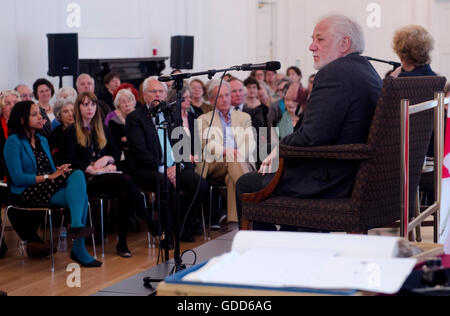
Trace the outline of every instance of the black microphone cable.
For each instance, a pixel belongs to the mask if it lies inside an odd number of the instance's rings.
[[[203,179],[203,175],[206,165],[206,161],[204,161],[203,164],[202,171],[200,175],[200,179],[197,188],[195,195],[188,209],[184,218],[183,223],[179,232],[179,236],[181,239],[181,235],[183,231],[188,217],[196,200],[198,196],[201,184],[201,182]],[[209,126],[206,141],[205,149],[206,149],[209,141],[209,137],[213,122],[216,112],[216,108],[219,96],[223,83],[223,81],[227,73],[225,71],[221,79],[218,91],[216,97],[213,109],[213,113]],[[212,214],[211,209],[210,212]]]

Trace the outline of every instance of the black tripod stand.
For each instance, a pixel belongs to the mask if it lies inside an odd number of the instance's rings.
[[[184,80],[193,77],[207,75],[210,80],[218,73],[223,73],[222,80],[217,96],[219,95],[221,86],[226,73],[230,71],[240,71],[263,70],[279,70],[282,65],[278,62],[268,62],[268,63],[256,65],[249,64],[245,64],[241,66],[235,66],[227,69],[215,70],[210,70],[205,72],[191,73],[184,73],[175,75],[159,76],[159,81],[163,82],[174,81],[174,88],[177,90],[175,117],[174,118],[174,128],[183,127],[181,109],[181,105],[183,101],[182,92],[184,85]],[[180,254],[180,191],[181,162],[177,160],[176,165],[176,193],[175,191],[176,207],[174,217],[174,233],[175,237],[174,262],[175,265],[173,271],[175,273],[185,269],[186,267],[183,263]],[[144,278],[144,285],[149,288],[153,289],[150,283],[158,283],[164,281],[163,279],[155,279],[147,277],[148,278]],[[210,125],[211,127],[214,117],[214,113]],[[198,197],[195,195],[194,200]],[[216,104],[218,98],[216,96]]]

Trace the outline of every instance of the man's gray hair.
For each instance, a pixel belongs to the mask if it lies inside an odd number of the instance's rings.
[[[349,37],[351,41],[351,52],[357,52],[361,54],[365,51],[365,42],[363,30],[361,26],[356,22],[348,17],[341,15],[332,15],[321,20],[324,21],[328,21],[332,24],[330,28],[334,35],[340,39],[345,37]]]
[[[88,74],[84,73],[82,74],[80,74],[77,79],[76,86],[78,88],[80,80],[82,79],[80,78],[87,77],[92,81],[92,82],[95,88],[95,81],[93,77]]]
[[[159,81],[157,76],[151,76],[144,80],[143,85],[143,92],[146,92],[147,88],[150,83],[150,82],[155,81],[163,85],[164,88],[166,92],[168,92],[168,88],[166,83],[165,82],[161,82]]]
[[[61,112],[64,107],[70,104],[75,105],[76,99],[76,97],[68,97],[66,98],[61,98],[57,99],[54,105],[53,110],[56,120],[61,123]]]
[[[217,95],[217,91],[215,94],[214,91],[215,89],[220,86],[221,80],[219,80],[217,79],[210,82],[208,86],[208,96],[210,100],[215,99]],[[222,86],[222,87],[224,86],[228,87],[229,91],[231,91],[231,87],[229,83],[224,80]]]

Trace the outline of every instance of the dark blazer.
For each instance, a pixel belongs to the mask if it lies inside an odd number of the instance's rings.
[[[59,125],[58,127],[54,129],[51,135],[48,139],[48,140],[53,158],[57,166],[61,166],[62,165],[66,162],[67,158],[64,152],[65,148],[65,132],[64,125]]]
[[[373,115],[382,87],[382,80],[367,59],[354,52],[327,65],[318,72],[308,106],[307,106],[301,126],[291,135],[283,139],[281,143],[286,145],[304,147],[366,143]],[[310,159],[286,161],[286,169],[280,185],[276,193],[280,195],[301,198],[338,198],[348,196],[351,191],[359,162],[347,161]]]
[[[432,70],[430,65],[428,64],[423,66],[417,67],[413,70],[409,72],[402,69],[402,71],[399,75],[399,78],[404,77],[409,77],[428,76],[437,76],[437,74]]]
[[[115,164],[120,163],[120,155],[116,147],[109,131],[108,127],[104,126],[105,135],[107,140],[107,144],[105,148],[101,149],[99,147],[95,140],[96,140],[95,133],[92,137],[94,143],[86,148],[79,145],[76,135],[75,125],[71,125],[66,129],[65,136],[65,145],[64,152],[67,162],[71,164],[72,169],[77,169],[84,172],[90,164],[105,156],[112,156],[115,160]]]
[[[125,128],[125,132],[128,142],[129,150],[126,156],[127,163],[131,171],[135,171],[141,168],[157,170],[161,162],[162,155],[157,132],[151,116],[146,106],[141,106],[136,108],[136,110],[127,116]]]

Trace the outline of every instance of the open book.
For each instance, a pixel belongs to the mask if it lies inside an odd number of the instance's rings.
[[[404,259],[396,258],[399,251],[399,238],[351,235],[268,232],[239,232],[234,239],[231,252],[211,260],[202,268],[185,276],[182,281],[196,283],[273,288],[304,288],[320,290],[332,290],[351,289],[390,294],[394,294],[398,292],[416,264],[416,259]]]

